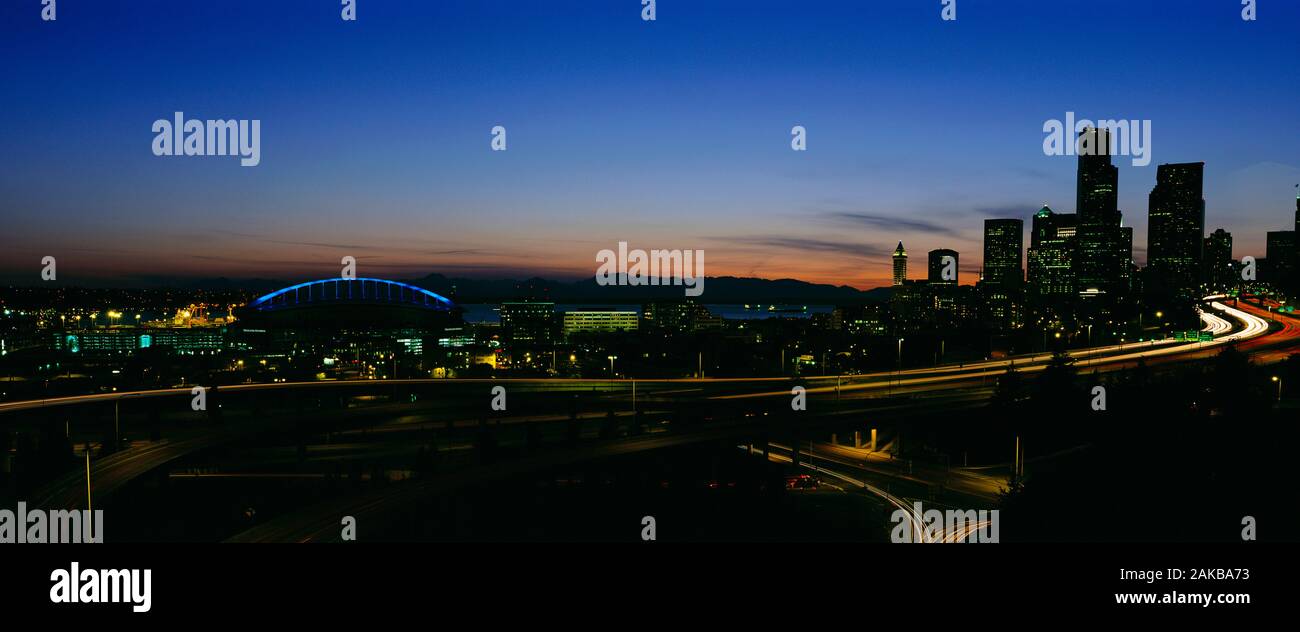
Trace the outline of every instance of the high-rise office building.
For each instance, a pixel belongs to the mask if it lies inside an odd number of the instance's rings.
[[[901,241],[900,241],[892,256],[893,262],[893,286],[901,286],[907,278],[907,254]]]
[[[1296,238],[1300,233],[1300,185],[1297,185],[1298,190],[1294,223],[1294,230],[1276,231],[1268,232],[1266,238],[1266,258],[1261,269],[1261,279],[1287,289],[1296,289],[1300,284],[1300,244]]]
[[[1122,221],[1122,214],[1118,209],[1118,169],[1112,164],[1109,129],[1087,128],[1081,132],[1079,138],[1076,205],[1078,217],[1078,255],[1076,259],[1077,288],[1082,295],[1121,294],[1127,291],[1126,280],[1131,262],[1131,235],[1126,249]]]
[[[549,345],[554,342],[556,329],[555,303],[547,302],[507,302],[500,305],[499,312],[501,329],[505,342],[509,345],[527,346],[536,345]]]
[[[1023,245],[1023,221],[1019,219],[985,219],[984,224],[984,239],[983,282],[987,284],[997,284],[1007,286],[1018,286],[1024,279],[1021,254]]]
[[[1232,235],[1220,227],[1204,239],[1203,254],[1203,277],[1205,281],[1215,287],[1221,288],[1234,283],[1236,279],[1236,273],[1232,256]]]
[[[722,318],[711,313],[706,306],[690,298],[656,300],[642,306],[641,328],[658,333],[674,335],[719,328],[725,323]]]
[[[1184,294],[1197,287],[1202,267],[1204,240],[1205,202],[1202,193],[1204,162],[1197,163],[1163,164],[1158,167],[1156,184],[1149,197],[1148,256],[1149,280],[1167,290]]]
[[[1296,273],[1296,231],[1292,230],[1285,231],[1269,231],[1266,235],[1266,259],[1264,269],[1265,274],[1261,276],[1261,280],[1265,280],[1276,285],[1285,285],[1293,279]]]
[[[954,286],[958,284],[958,254],[955,250],[947,249],[937,249],[928,252],[928,282],[932,285],[945,285]],[[950,262],[946,258],[951,258]]]
[[[1066,299],[1076,293],[1076,283],[1074,266],[1077,247],[1078,214],[1057,214],[1045,205],[1034,216],[1031,223],[1031,234],[1028,252],[1028,290],[1032,296],[1044,301]]]
[[[1023,221],[1018,219],[986,219],[984,223],[984,254],[979,291],[982,298],[983,319],[986,323],[1002,329],[1013,329],[1020,326],[1024,276],[1021,252],[1023,244]]]

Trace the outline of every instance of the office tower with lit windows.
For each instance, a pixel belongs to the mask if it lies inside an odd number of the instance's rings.
[[[947,249],[938,249],[928,252],[928,283],[932,285],[954,286],[958,285],[958,254],[955,250]],[[949,278],[944,278],[946,267],[949,271]],[[950,267],[944,259],[949,257],[951,258]]]
[[[1148,281],[1167,291],[1177,294],[1187,294],[1197,288],[1203,265],[1205,202],[1202,194],[1204,162],[1163,164],[1158,167],[1156,184],[1149,197],[1148,252]]]
[[[907,278],[907,254],[901,241],[900,241],[892,256],[893,264],[893,286],[901,286]]]
[[[1284,286],[1292,280],[1296,272],[1296,231],[1292,230],[1284,231],[1269,231],[1266,235],[1266,260],[1261,280],[1265,280],[1278,286]]]
[[[1300,185],[1297,185],[1296,211],[1294,221],[1294,230],[1270,231],[1266,233],[1266,257],[1261,266],[1260,280],[1267,281],[1282,289],[1292,290],[1300,287],[1300,246],[1297,242],[1297,234],[1300,234]]]
[[[557,325],[554,302],[507,302],[501,304],[499,308],[500,323],[503,341],[508,345],[517,346],[549,346],[555,341]]]
[[[1078,215],[1055,213],[1045,205],[1034,216],[1031,222],[1030,243],[1027,256],[1028,270],[1028,293],[1040,303],[1066,301],[1076,293],[1075,260],[1077,245]]]
[[[1001,329],[1013,329],[1019,327],[1022,321],[1020,311],[1022,305],[1024,276],[1021,252],[1023,245],[1023,221],[1018,219],[986,219],[984,223],[983,252],[984,256],[979,290],[982,297],[984,317],[988,324]]]
[[[983,282],[987,284],[997,284],[1014,288],[1022,283],[1024,276],[1021,256],[1023,244],[1023,221],[1019,219],[985,219],[984,224],[984,239]]]
[[[1220,227],[1204,239],[1203,252],[1203,279],[1214,288],[1223,288],[1233,284],[1236,279],[1236,272],[1232,255],[1233,240],[1231,234]]]
[[[1087,128],[1080,133],[1077,175],[1076,206],[1078,217],[1078,255],[1076,259],[1077,288],[1080,294],[1087,296],[1125,294],[1128,288],[1127,279],[1131,262],[1131,233],[1126,247],[1125,232],[1122,226],[1122,214],[1118,208],[1118,169],[1112,164],[1109,129]]]

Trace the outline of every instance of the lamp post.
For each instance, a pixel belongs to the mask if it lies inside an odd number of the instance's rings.
[[[901,385],[901,352],[902,344],[905,338],[898,338],[897,343],[897,355],[896,372],[896,376]]]
[[[1282,391],[1282,381],[1279,376],[1272,376],[1271,380],[1277,384],[1277,401],[1280,403]]]
[[[609,355],[608,359],[610,362],[610,366],[611,388],[614,378],[614,362],[618,357],[615,355]]]

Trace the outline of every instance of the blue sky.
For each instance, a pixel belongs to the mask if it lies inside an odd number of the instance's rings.
[[[1151,120],[1153,161],[1143,168],[1120,159],[1120,202],[1143,259],[1148,194],[1159,162],[1206,162],[1207,230],[1225,227],[1236,237],[1236,255],[1262,255],[1264,231],[1290,227],[1300,167],[1295,140],[1300,137],[1300,4],[1261,0],[1257,22],[1243,22],[1238,0],[1053,1],[958,0],[958,21],[943,22],[938,0],[779,1],[659,0],[656,22],[642,22],[639,1],[358,0],[358,21],[342,22],[336,1],[60,0],[57,22],[41,22],[39,0],[14,1],[0,6],[0,80],[6,88],[0,128],[1,275],[36,280],[42,255],[57,256],[63,279],[211,276],[331,277],[341,256],[357,256],[364,274],[401,278],[434,272],[481,277],[592,275],[597,251],[627,240],[636,248],[704,248],[709,273],[785,277],[871,287],[888,279],[888,253],[900,238],[914,254],[945,246],[962,253],[963,282],[974,282],[984,217],[1027,217],[1043,203],[1073,211],[1075,159],[1042,154],[1043,122],[1074,110],[1079,117]],[[155,157],[150,124],[177,111],[196,118],[260,118],[262,165],[247,169],[229,157]],[[488,145],[494,124],[507,127],[509,150],[493,153]],[[791,126],[808,128],[808,152],[790,151]]]

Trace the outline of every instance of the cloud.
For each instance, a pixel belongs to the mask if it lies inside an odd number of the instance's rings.
[[[1013,203],[974,208],[969,211],[971,215],[987,219],[1020,219],[1028,221],[1044,205],[1031,203]]]
[[[924,220],[859,212],[831,212],[822,214],[824,217],[837,221],[866,226],[876,229],[886,229],[898,231],[912,231],[954,236],[960,235],[958,230],[943,224]]]
[[[842,241],[780,235],[760,235],[758,236],[728,237],[712,237],[711,239],[723,242],[763,248],[839,254],[856,257],[877,257],[888,256],[893,249],[860,242]]]

